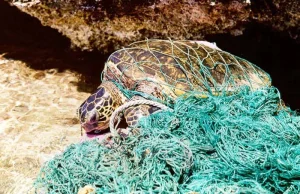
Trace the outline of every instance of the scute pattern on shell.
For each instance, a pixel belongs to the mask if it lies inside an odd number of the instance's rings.
[[[109,58],[103,73],[103,80],[112,80],[118,82],[128,89],[132,89],[138,82],[143,81],[153,82],[162,87],[164,94],[175,97],[187,92],[208,92],[217,93],[225,91],[233,91],[243,85],[247,85],[254,89],[270,85],[271,81],[269,75],[258,67],[248,61],[209,45],[200,41],[182,41],[160,40],[147,40],[134,43],[123,49],[114,52]]]

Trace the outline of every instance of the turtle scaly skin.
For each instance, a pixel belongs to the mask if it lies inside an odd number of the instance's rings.
[[[110,117],[114,110],[125,102],[126,98],[117,88],[112,82],[104,82],[98,87],[96,91],[85,100],[77,111],[78,116],[83,128],[88,132],[95,130],[104,130],[108,128],[108,122]]]
[[[130,100],[144,99],[140,96],[135,96],[131,99],[127,99],[115,84],[118,84],[124,88],[129,90],[141,92],[157,98],[164,102],[168,98],[175,99],[179,96],[191,93],[203,96],[209,94],[216,95],[233,92],[242,86],[247,85],[253,90],[270,85],[271,81],[269,75],[258,67],[248,61],[235,56],[220,49],[213,44],[202,41],[180,41],[158,40],[148,40],[134,43],[125,48],[114,52],[108,59],[103,72],[103,81],[96,92],[89,97],[80,107],[78,112],[81,124],[87,132],[98,130],[105,130],[108,126],[110,116],[117,107]],[[126,121],[129,126],[134,126],[140,117],[148,115],[158,110],[148,105],[138,105],[125,110],[125,117]]]

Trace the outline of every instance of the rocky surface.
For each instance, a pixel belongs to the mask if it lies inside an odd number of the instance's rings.
[[[43,24],[59,30],[70,39],[75,47],[79,47],[83,50],[98,50],[104,52],[110,52],[131,42],[148,38],[199,39],[203,39],[204,35],[212,34],[229,33],[235,35],[241,35],[246,27],[248,23],[260,23],[268,26],[273,29],[289,33],[292,38],[297,39],[299,35],[300,17],[300,4],[298,0],[240,0],[226,1],[202,0],[198,1],[194,0],[146,0],[142,1],[138,0],[77,0],[73,1],[53,0],[44,0],[20,1],[12,0],[13,4],[22,10],[39,19]]]
[[[27,67],[25,63],[17,60],[7,59],[3,53],[0,57],[0,92],[1,90],[0,100],[0,193],[22,193],[33,192],[32,188],[32,184],[43,163],[64,150],[66,146],[79,141],[81,137],[80,132],[80,126],[76,117],[76,107],[87,97],[88,93],[78,92],[77,89],[78,76],[73,72],[69,71],[59,72],[55,69],[42,70],[37,71]]]
[[[51,2],[23,1],[23,3],[13,2],[21,9],[38,17],[46,26],[42,26],[39,20],[21,11],[15,6],[9,6],[7,2],[0,1],[0,115],[0,193],[25,193],[32,190],[32,183],[40,168],[42,163],[59,153],[69,144],[78,142],[81,138],[79,125],[76,119],[75,110],[100,82],[100,75],[105,61],[112,50],[134,40],[146,37],[176,37],[188,35],[191,39],[195,37],[201,37],[206,33],[206,40],[217,43],[220,48],[247,59],[261,67],[271,74],[274,85],[278,87],[286,104],[291,105],[293,109],[300,108],[300,97],[299,86],[300,64],[298,58],[300,52],[297,23],[297,6],[292,5],[285,8],[286,20],[280,20],[280,12],[269,11],[276,9],[283,9],[287,1],[281,0],[275,7],[261,2],[258,8],[265,12],[256,18],[266,18],[263,20],[255,19],[253,6],[257,7],[252,0],[251,5],[244,3],[239,3],[248,14],[244,15],[246,20],[240,23],[231,22],[236,18],[243,18],[241,14],[237,17],[233,14],[225,17],[226,21],[221,20],[218,27],[213,23],[209,23],[204,27],[196,25],[195,29],[200,29],[198,33],[191,30],[188,23],[186,33],[182,33],[181,25],[173,21],[161,20],[162,27],[165,31],[160,32],[151,30],[158,25],[155,20],[151,21],[148,26],[138,31],[135,24],[144,20],[138,18],[134,13],[138,8],[159,10],[154,18],[164,18],[159,16],[160,10],[171,8],[167,3],[164,8],[162,2],[168,3],[172,1],[148,1],[149,4],[138,4],[139,1],[102,0],[98,2],[106,2],[106,7],[96,9],[106,13],[101,21],[101,15],[89,15],[87,19],[73,20],[81,12],[81,4],[70,4],[78,1],[63,1],[69,6],[61,7],[62,1]],[[70,50],[70,40],[78,47],[84,50],[101,50],[109,53],[104,55],[99,52],[82,52]],[[192,8],[205,1],[189,1],[193,6],[181,14],[189,14],[194,12]],[[100,29],[99,24],[112,21],[108,35],[102,34],[108,28],[109,24]],[[227,5],[224,1],[203,7],[216,8],[221,5]],[[132,13],[131,23],[125,23],[120,26],[120,21],[125,21],[130,17],[125,13]],[[86,6],[87,13],[91,14],[94,8]],[[214,33],[223,32],[228,34],[211,35],[207,36],[210,32]],[[116,7],[107,6],[112,1]],[[168,20],[172,20],[175,16],[168,16]],[[47,12],[43,17],[37,14]],[[279,17],[269,17],[271,13]],[[137,34],[132,35],[132,28]],[[221,27],[231,23],[227,28]],[[127,2],[128,6],[124,6],[123,2]],[[173,34],[167,34],[176,29]],[[47,26],[55,27],[58,31]],[[169,27],[166,23],[173,23]],[[261,25],[247,25],[253,23]],[[187,0],[181,3],[188,4]],[[242,36],[234,36],[242,33]],[[141,17],[148,13],[144,12]],[[119,12],[115,13],[116,8]]]

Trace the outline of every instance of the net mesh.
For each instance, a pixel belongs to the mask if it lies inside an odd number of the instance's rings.
[[[92,185],[97,193],[189,193],[193,192],[206,193],[264,193],[300,193],[300,187],[300,117],[294,112],[280,104],[280,97],[278,92],[274,87],[260,89],[253,92],[247,87],[231,96],[226,97],[212,96],[203,99],[192,96],[185,98],[179,98],[175,103],[173,112],[167,111],[157,113],[141,119],[139,123],[141,129],[140,133],[123,139],[115,137],[113,147],[107,147],[94,140],[69,146],[63,154],[57,156],[43,167],[35,183],[36,188],[46,189],[50,193],[76,193],[78,189],[87,185]]]
[[[238,58],[228,60],[234,55],[203,45],[168,41],[158,44],[163,48],[170,46],[162,54],[172,56],[164,58],[155,51],[155,44],[148,41],[133,44],[129,49],[124,49],[111,55],[106,66],[103,76],[103,81],[114,80],[116,84],[127,97],[137,95],[164,102],[173,108],[173,111],[161,111],[139,120],[138,126],[139,130],[125,138],[118,136],[112,138],[112,144],[100,143],[96,140],[70,145],[64,152],[48,162],[43,167],[35,182],[35,187],[38,193],[77,193],[81,188],[90,185],[95,193],[239,193],[300,193],[300,116],[282,104],[279,91],[275,88],[269,85],[270,78],[261,70],[245,60]],[[146,80],[155,84],[162,84],[163,97],[139,91],[136,84]],[[163,66],[168,63],[173,65],[172,72],[178,67],[180,72],[167,78],[162,74],[168,72]],[[161,71],[150,72],[147,68],[153,62]],[[226,75],[220,78],[215,72],[219,67]],[[219,55],[226,56],[221,64]],[[193,63],[194,70],[186,68]],[[171,98],[182,93],[186,94],[176,98]],[[176,63],[170,63],[171,59],[176,59]],[[167,96],[173,100],[167,103]],[[121,77],[117,70],[122,70]],[[205,55],[202,49],[207,50]],[[176,75],[182,78],[177,79]],[[129,55],[133,57],[123,57]],[[184,44],[188,46],[179,46]]]
[[[240,87],[246,85],[254,90],[258,88],[271,85],[271,79],[268,74],[255,65],[246,60],[221,50],[211,43],[200,41],[179,41],[155,40],[156,39],[136,42],[124,48],[113,53],[108,59],[102,75],[102,81],[114,81],[129,99],[134,95],[140,95],[146,98],[155,99],[152,97],[157,97],[162,102],[166,103],[175,99],[183,94],[187,94],[192,93],[201,97],[205,97],[209,94],[216,95],[230,94],[232,91],[236,91]],[[157,91],[139,92],[150,86],[154,87]],[[126,91],[128,88],[130,92]]]

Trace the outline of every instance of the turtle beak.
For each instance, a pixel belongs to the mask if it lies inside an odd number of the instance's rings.
[[[99,114],[95,111],[92,112],[92,113],[88,115],[87,120],[86,118],[85,122],[81,123],[83,124],[81,125],[84,130],[88,133],[93,131],[97,129],[98,127],[97,119],[98,115]]]
[[[97,123],[86,123],[82,125],[82,127],[85,131],[85,135],[87,139],[85,140],[90,140],[96,138],[100,139],[99,140],[103,139],[108,132],[110,131],[108,130],[107,129],[107,128],[97,127]],[[96,124],[96,128],[95,126]],[[104,130],[105,129],[107,130]]]
[[[84,123],[82,126],[83,129],[88,133],[93,131],[96,130],[97,126],[97,123]]]
[[[97,122],[92,123],[88,122],[83,124],[82,123],[82,127],[86,132],[87,133],[93,132],[95,133],[99,133],[104,130],[108,128],[106,126],[100,127],[98,126]]]

